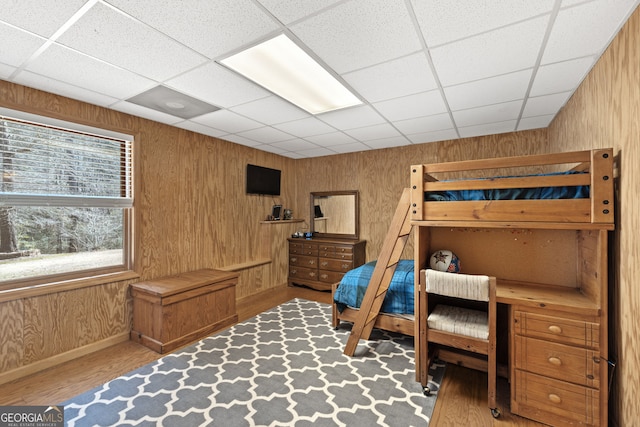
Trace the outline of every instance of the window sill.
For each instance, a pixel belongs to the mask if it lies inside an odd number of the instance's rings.
[[[130,270],[124,271],[97,275],[88,277],[61,281],[43,284],[29,285],[18,288],[0,291],[0,303],[15,300],[39,296],[54,293],[73,290],[110,283],[136,279],[140,277],[138,273]]]

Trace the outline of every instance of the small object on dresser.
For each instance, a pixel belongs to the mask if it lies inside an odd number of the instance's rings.
[[[460,261],[456,254],[455,254],[450,250],[438,250],[433,253],[430,258],[430,267],[434,270],[445,272],[458,273],[461,271]]]

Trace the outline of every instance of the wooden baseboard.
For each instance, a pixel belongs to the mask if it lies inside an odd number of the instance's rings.
[[[100,341],[59,354],[12,370],[0,373],[0,384],[4,384],[61,364],[81,357],[91,353],[99,351],[119,343],[129,340],[129,333],[128,331]]]

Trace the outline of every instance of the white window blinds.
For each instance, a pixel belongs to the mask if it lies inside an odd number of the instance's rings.
[[[105,207],[126,208],[132,206],[132,138],[123,139],[71,129],[0,115],[0,170],[2,177],[0,184],[0,207],[37,206],[91,207]]]

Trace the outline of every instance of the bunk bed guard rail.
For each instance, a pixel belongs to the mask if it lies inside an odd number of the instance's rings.
[[[594,224],[614,224],[613,149],[607,148],[562,153],[496,158],[416,165],[411,165],[411,221],[455,221],[540,222]],[[579,189],[567,196],[567,191],[559,191],[560,196],[549,196],[550,191],[543,191],[545,198],[518,198],[512,196],[499,200],[486,196],[473,200],[440,201],[427,201],[426,195],[436,193],[458,192],[462,194],[484,192],[490,194],[509,193],[505,190],[567,189]],[[442,174],[457,177],[455,179],[438,180],[433,174]],[[501,171],[497,176],[485,176],[493,169]],[[540,194],[540,191],[520,191],[529,194]],[[533,174],[522,174],[521,170],[531,170]],[[539,173],[552,168],[552,172]],[[520,173],[510,173],[509,170],[516,170]],[[457,176],[470,176],[461,179]]]

